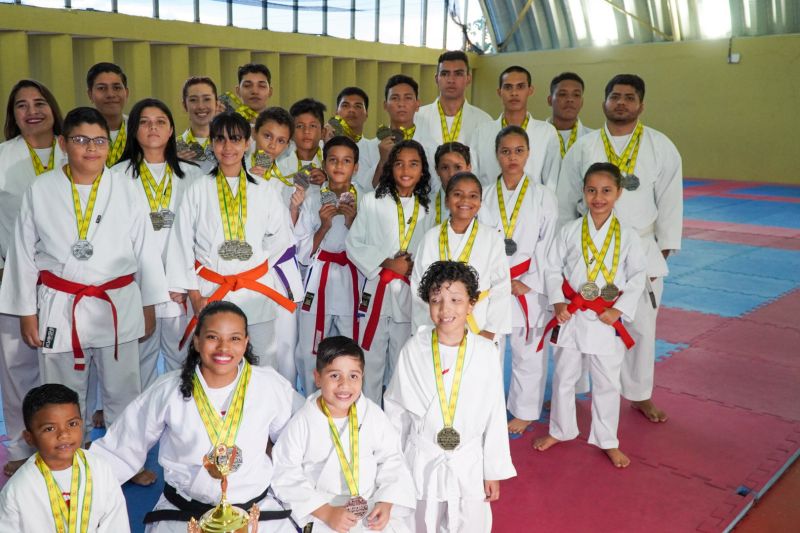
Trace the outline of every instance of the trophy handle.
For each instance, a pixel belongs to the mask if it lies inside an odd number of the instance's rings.
[[[260,509],[255,502],[251,507],[249,513],[249,519],[248,521],[250,528],[251,533],[257,533],[258,529],[260,513]]]
[[[198,523],[196,519],[195,518],[191,518],[187,525],[187,533],[202,533],[202,532]]]

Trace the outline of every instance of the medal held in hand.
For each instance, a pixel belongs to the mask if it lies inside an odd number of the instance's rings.
[[[176,140],[176,151],[179,153],[184,152],[190,150],[190,146],[189,145],[183,138],[179,136]]]
[[[392,129],[384,125],[380,125],[376,131],[376,137],[381,141],[387,138],[392,138],[395,144],[403,140],[404,140],[404,134],[402,130]]]
[[[467,338],[466,332],[459,345],[449,400],[446,397],[437,331],[433,329],[431,343],[433,355],[433,363],[438,396],[444,424],[444,428],[437,433],[436,440],[438,445],[444,450],[451,451],[457,448],[460,443],[460,435],[453,427],[453,425],[463,371],[466,350]]]
[[[345,132],[341,122],[341,120],[338,116],[334,116],[329,120],[327,124],[331,127],[334,133],[334,136],[341,136],[345,135]]]
[[[273,161],[271,157],[263,150],[259,150],[255,152],[253,162],[255,166],[261,167],[265,169],[270,169],[272,165]]]
[[[338,196],[334,192],[327,190],[320,192],[321,204],[322,206],[331,205],[336,205],[338,200]]]
[[[607,301],[612,301],[617,298],[620,293],[619,288],[613,283],[618,269],[621,241],[621,232],[618,220],[613,216],[606,236],[601,248],[598,252],[589,232],[589,216],[585,215],[582,223],[581,240],[583,258],[587,268],[587,275],[588,281],[581,285],[579,291],[582,297],[587,301],[591,301],[601,297]],[[610,271],[606,268],[605,259],[613,239],[614,243],[614,250],[612,258],[612,265]],[[607,284],[601,290],[595,281],[601,271]]]
[[[218,445],[206,455],[209,462],[213,463],[221,472],[223,468],[228,468],[228,471],[232,473],[238,471],[242,463],[242,453],[240,448],[235,445],[228,447],[223,444]]]
[[[65,173],[70,181],[73,200],[73,206],[76,217],[78,238],[71,248],[72,255],[79,260],[87,260],[93,256],[93,245],[87,240],[88,232],[97,196],[100,182],[102,178],[102,173],[93,181],[86,207],[85,213],[81,207],[81,199],[74,181],[72,177],[70,166],[66,164],[65,169]]]
[[[315,168],[311,164],[301,167],[293,176],[293,181],[295,186],[299,186],[304,190],[308,189],[310,185],[311,175],[311,171]]]
[[[348,205],[355,206],[355,202],[356,202],[354,193],[350,191],[346,191],[339,196],[337,205]]]
[[[197,142],[193,142],[189,144],[188,148],[194,155],[195,159],[199,159],[203,158],[205,154],[205,150],[202,145]]]
[[[244,169],[240,170],[237,195],[235,199],[225,176],[218,170],[216,179],[218,198],[225,241],[218,247],[218,255],[224,260],[228,261],[236,259],[242,261],[250,259],[253,254],[252,246],[246,241],[245,226],[247,218],[247,193],[246,186],[247,182]]]

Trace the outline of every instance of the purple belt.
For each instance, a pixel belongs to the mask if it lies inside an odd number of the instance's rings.
[[[296,257],[296,247],[293,245],[284,252],[283,254],[273,266],[273,270],[275,270],[286,291],[289,300],[294,301],[293,294],[291,290],[289,282],[280,266],[282,264],[290,260],[294,260],[296,266],[297,266]]]

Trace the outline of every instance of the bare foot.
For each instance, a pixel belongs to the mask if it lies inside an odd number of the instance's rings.
[[[538,438],[533,441],[532,446],[535,449],[539,451],[544,451],[557,444],[562,442],[548,434],[547,436]]]
[[[103,410],[97,410],[92,416],[92,423],[94,428],[105,428],[104,414]]]
[[[153,472],[149,470],[143,468],[129,480],[133,483],[142,486],[149,486],[153,484],[157,479],[157,475]]]
[[[514,434],[522,434],[529,427],[532,422],[531,421],[523,420],[517,418],[513,418],[512,420],[508,422],[508,432]]]
[[[635,401],[631,402],[631,407],[640,411],[649,421],[656,423],[666,422],[668,418],[665,412],[657,408],[651,399],[641,401]]]
[[[11,477],[28,459],[22,459],[20,460],[11,460],[6,463],[3,470],[6,476]]]
[[[617,448],[612,449],[607,449],[603,450],[607,455],[616,468],[625,468],[629,466],[631,461],[626,455]]]

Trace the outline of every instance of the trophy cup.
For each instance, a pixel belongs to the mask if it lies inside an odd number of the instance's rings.
[[[193,518],[188,523],[187,533],[257,533],[260,511],[258,506],[255,502],[248,513],[237,507],[231,506],[227,499],[227,475],[236,469],[236,462],[239,449],[234,446],[229,448],[224,444],[218,444],[210,454],[204,457],[204,466],[213,478],[221,480],[221,499],[218,505],[204,514],[198,521]]]

